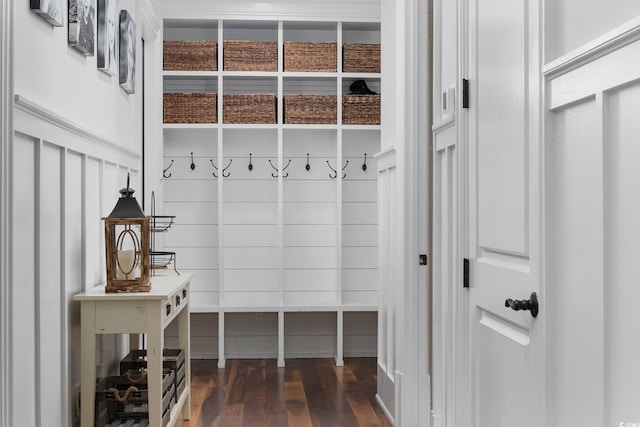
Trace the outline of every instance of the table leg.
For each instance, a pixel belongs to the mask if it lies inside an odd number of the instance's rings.
[[[95,302],[89,301],[81,303],[81,331],[82,335],[81,342],[81,427],[93,427],[94,423],[96,374],[96,341],[95,318]]]

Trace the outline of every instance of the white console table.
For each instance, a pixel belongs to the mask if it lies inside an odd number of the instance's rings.
[[[155,276],[151,279],[151,292],[105,293],[105,286],[99,286],[74,296],[74,300],[81,302],[81,395],[81,427],[94,427],[96,373],[96,334],[147,334],[147,362],[148,374],[149,426],[162,426],[162,356],[164,345],[164,329],[176,318],[178,322],[178,336],[179,346],[185,351],[185,388],[171,412],[169,427],[176,425],[179,411],[182,410],[182,419],[190,419],[190,327],[189,304],[189,283],[193,274]]]

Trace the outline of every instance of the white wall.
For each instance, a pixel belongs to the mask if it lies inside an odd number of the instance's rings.
[[[429,415],[428,379],[429,302],[430,284],[426,268],[418,266],[418,254],[427,252],[429,238],[428,221],[430,159],[428,148],[430,144],[431,108],[426,101],[430,95],[429,43],[430,23],[429,18],[430,6],[427,0],[381,0],[382,75],[382,109],[381,154],[378,159],[379,183],[379,232],[381,296],[379,319],[378,399],[394,419],[396,425],[413,426],[426,423]]]
[[[549,62],[589,42],[640,15],[640,2],[625,0],[546,0],[545,5],[545,61]]]
[[[2,222],[7,251],[2,253],[3,285],[11,302],[4,313],[2,345],[10,344],[11,352],[3,352],[3,384],[7,384],[7,393],[2,395],[2,426],[72,426],[78,416],[75,405],[80,374],[80,324],[78,303],[71,302],[74,294],[101,283],[105,278],[102,217],[108,215],[126,182],[127,172],[132,174],[132,187],[140,191],[142,102],[140,95],[127,95],[119,86],[117,79],[97,70],[95,56],[86,58],[67,44],[67,26],[55,28],[30,11],[28,2],[12,2],[13,9],[3,8],[3,27],[14,30],[2,33],[2,40],[13,52],[13,58],[2,62],[3,88],[16,95],[15,101],[3,99],[3,105],[11,106],[11,115],[2,117],[3,132],[7,129],[7,149],[3,151]],[[101,375],[108,373],[123,350],[122,339],[110,336],[99,339],[97,364]],[[141,29],[141,3],[133,0],[121,0],[121,9],[127,9]],[[137,91],[142,87],[141,73],[137,73]],[[137,53],[142,51],[139,37]],[[10,374],[5,378],[5,366]]]

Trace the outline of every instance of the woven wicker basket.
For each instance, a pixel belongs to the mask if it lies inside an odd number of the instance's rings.
[[[284,95],[284,121],[288,124],[337,124],[337,95],[296,94]]]
[[[366,73],[380,73],[380,44],[343,44],[343,72]]]
[[[217,71],[217,43],[214,41],[163,41],[163,56],[164,70],[189,71]]]
[[[277,119],[276,112],[276,99],[275,95],[267,94],[238,94],[234,95],[223,95],[223,122],[234,124],[275,124]]]
[[[164,123],[217,123],[217,93],[169,93],[164,95],[164,104],[163,119]]]
[[[343,124],[353,124],[376,125],[380,125],[380,95],[344,95],[343,100]]]
[[[295,72],[333,72],[337,71],[337,42],[284,42],[284,71]]]
[[[224,71],[277,71],[278,51],[276,41],[255,41],[233,40],[224,40]]]

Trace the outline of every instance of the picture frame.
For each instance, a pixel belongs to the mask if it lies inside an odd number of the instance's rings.
[[[119,61],[119,0],[98,0],[97,15],[97,68],[115,77],[118,73]]]
[[[75,48],[86,56],[95,56],[96,34],[96,12],[97,4],[96,0],[68,0],[68,10],[68,44]]]
[[[30,8],[42,18],[55,27],[62,27],[64,24],[64,0],[30,0]]]
[[[119,58],[119,82],[121,87],[129,94],[135,93],[135,77],[136,55],[136,26],[134,21],[126,9],[120,12],[120,35]]]

